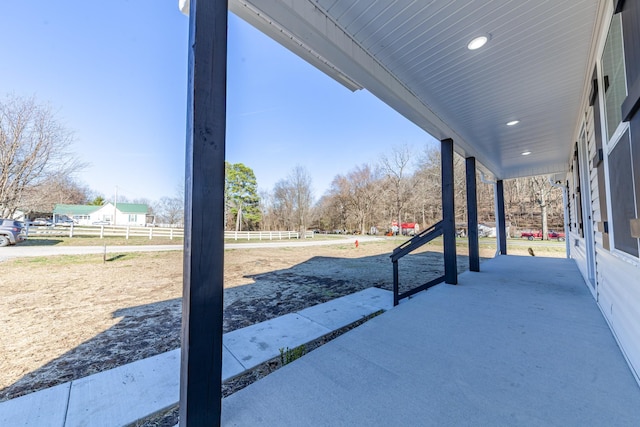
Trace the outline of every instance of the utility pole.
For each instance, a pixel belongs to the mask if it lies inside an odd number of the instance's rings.
[[[113,225],[115,226],[117,223],[116,219],[117,217],[117,194],[118,188],[116,185],[115,189],[114,206],[114,210]]]

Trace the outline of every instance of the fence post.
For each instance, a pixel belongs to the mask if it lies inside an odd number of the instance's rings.
[[[170,228],[170,240],[173,240],[173,230],[174,229]]]
[[[153,228],[149,228],[149,239],[151,240],[153,236]]]
[[[69,237],[72,238],[73,236],[74,226],[73,222],[70,226],[70,230]]]
[[[104,238],[104,225],[101,225],[100,236],[101,239]]]
[[[126,237],[125,237],[127,241],[129,239],[130,227],[131,226],[127,225],[126,233]]]

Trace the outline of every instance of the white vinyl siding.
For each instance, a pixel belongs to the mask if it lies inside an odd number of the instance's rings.
[[[637,378],[640,378],[640,323],[640,279],[640,266],[631,263],[601,248],[598,248],[598,269],[597,273],[598,283],[598,303],[603,313],[614,333]]]

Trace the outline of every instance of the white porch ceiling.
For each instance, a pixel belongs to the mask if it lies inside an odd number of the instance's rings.
[[[595,32],[606,0],[483,0],[230,0],[232,11],[307,60],[352,90],[365,88],[438,139],[453,138],[457,152],[465,156],[473,156],[495,176],[501,179],[566,171],[590,77]],[[490,40],[483,48],[473,51],[467,49],[467,42],[479,35],[490,35]],[[517,126],[505,126],[510,120],[521,120]],[[527,157],[520,153],[531,151]]]

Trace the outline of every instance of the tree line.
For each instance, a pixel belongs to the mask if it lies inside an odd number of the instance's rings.
[[[337,175],[333,180],[330,188],[313,204],[312,181],[307,171],[299,165],[291,171],[287,177],[277,182],[273,189],[253,196],[254,220],[243,222],[234,221],[233,212],[227,223],[227,229],[238,229],[243,226],[251,230],[299,230],[314,229],[323,231],[352,233],[387,232],[392,229],[392,224],[417,223],[421,230],[442,219],[441,192],[440,153],[436,148],[426,147],[420,153],[407,146],[395,146],[387,153],[383,153],[376,164],[361,164],[344,174]],[[563,207],[561,190],[551,185],[545,175],[504,181],[505,210],[506,220],[512,225],[512,235],[519,229],[540,229],[549,228],[563,229]],[[467,220],[465,160],[456,154],[454,161],[455,211],[457,227],[465,229]],[[477,181],[478,221],[491,226],[495,224],[494,185],[482,182],[480,175]]]
[[[315,203],[311,176],[303,166],[296,166],[270,190],[259,191],[255,174],[251,168],[241,163],[225,163],[225,230],[279,230],[302,231],[310,229],[364,234],[374,230],[386,233],[394,224],[417,223],[423,229],[440,220],[442,215],[441,202],[440,154],[437,149],[427,147],[420,151],[402,144],[380,155],[376,164],[364,163],[334,178],[329,189]],[[75,177],[85,166],[70,150],[73,134],[58,123],[50,107],[39,104],[33,99],[10,95],[0,102],[0,216],[11,217],[18,210],[41,213],[51,212],[56,204],[104,204],[106,199],[80,183]],[[548,220],[549,227],[561,229],[563,222],[562,192],[549,184],[545,176],[508,180],[504,182],[506,220],[518,229],[544,229]],[[157,223],[179,225],[184,221],[184,190],[181,185],[173,195],[154,201],[144,198],[130,199],[120,196],[117,201],[146,204]],[[467,219],[464,159],[456,155],[454,165],[456,220],[463,227]],[[479,181],[477,186],[479,222],[491,225],[495,220],[493,186]]]

